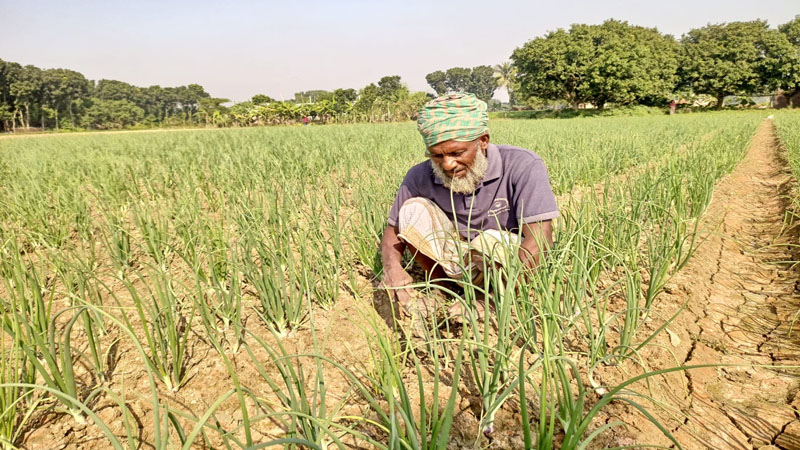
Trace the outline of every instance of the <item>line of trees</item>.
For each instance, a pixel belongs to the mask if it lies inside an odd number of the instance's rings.
[[[22,66],[17,63],[0,60],[0,130],[12,130],[16,128],[52,128],[56,129],[89,128],[103,129],[128,127],[138,124],[153,126],[163,123],[174,125],[191,123],[205,105],[212,100],[228,101],[224,99],[211,99],[208,93],[198,84],[176,87],[162,87],[158,85],[142,88],[120,81],[103,79],[95,83],[76,71],[65,69],[41,69],[32,65]]]
[[[81,73],[65,69],[46,69],[0,60],[0,131],[14,131],[18,129],[114,129],[135,127],[180,126],[202,125],[209,126],[243,126],[296,123],[307,117],[319,122],[343,122],[409,120],[414,118],[421,105],[432,96],[423,92],[411,92],[401,81],[400,76],[386,76],[360,90],[350,89],[297,92],[293,100],[278,101],[264,94],[255,95],[251,100],[228,107],[229,99],[211,97],[199,83],[176,87],[138,87],[122,81],[102,79],[96,82],[89,80]]]
[[[725,96],[745,96],[784,93],[791,98],[800,92],[800,15],[793,20],[774,29],[762,20],[713,24],[691,30],[678,40],[655,29],[632,25],[623,21],[609,20],[599,25],[574,24],[568,30],[559,29],[527,42],[512,53],[508,76],[502,79],[510,88],[513,100],[533,104],[545,102],[565,102],[575,107],[582,103],[590,103],[600,108],[608,104],[627,105],[631,104],[662,105],[673,99],[700,94],[714,97],[718,109],[722,107]]]
[[[401,76],[383,76],[377,83],[371,83],[359,90],[351,89],[336,89],[332,91],[314,90],[295,93],[293,101],[277,101],[264,95],[256,95],[250,101],[238,103],[228,109],[217,111],[213,124],[223,126],[241,126],[296,123],[307,117],[317,122],[326,123],[380,122],[415,119],[420,107],[433,96],[424,92],[412,92],[401,81]]]

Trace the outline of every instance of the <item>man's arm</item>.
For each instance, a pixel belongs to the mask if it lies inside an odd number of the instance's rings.
[[[535,268],[540,264],[541,258],[553,244],[553,231],[552,220],[545,220],[543,221],[523,224],[522,229],[523,239],[519,251],[519,259],[529,268]]]
[[[406,246],[404,242],[398,237],[398,229],[394,226],[388,225],[385,229],[382,238],[380,247],[383,270],[383,276],[382,283],[385,288],[395,288],[409,285],[413,280],[411,276],[404,270],[402,263],[402,256]],[[406,307],[411,298],[411,293],[409,289],[390,289],[389,292],[397,301],[401,307]]]

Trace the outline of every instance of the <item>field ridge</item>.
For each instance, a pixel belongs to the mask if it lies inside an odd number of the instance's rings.
[[[722,364],[727,366],[685,370],[685,390],[675,389],[674,378],[658,387],[670,405],[680,408],[679,421],[673,416],[671,431],[684,448],[745,449],[800,449],[800,399],[797,375],[800,371],[800,336],[791,330],[800,300],[796,287],[799,272],[783,263],[796,260],[797,227],[785,227],[785,219],[796,184],[777,141],[773,124],[769,120],[762,123],[755,135],[746,156],[733,172],[718,184],[702,225],[711,232],[686,267],[674,276],[664,300],[664,306],[671,305],[673,310],[685,302],[689,305],[672,326],[680,342],[673,351],[683,366]],[[639,434],[638,441],[670,443],[656,431],[649,440]],[[673,362],[660,364],[658,368],[673,366]],[[782,369],[765,366],[789,366]]]

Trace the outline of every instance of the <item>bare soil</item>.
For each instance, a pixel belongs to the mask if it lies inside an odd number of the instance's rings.
[[[642,363],[649,371],[677,366],[720,365],[677,372],[639,386],[638,391],[648,393],[661,405],[656,415],[685,449],[800,449],[800,377],[800,329],[792,329],[800,308],[798,272],[789,261],[798,261],[798,229],[787,221],[796,184],[777,141],[772,121],[765,121],[759,128],[744,159],[734,172],[720,182],[701,225],[708,235],[687,266],[672,278],[665,293],[661,296],[649,327],[656,328],[686,304],[685,309],[656,341],[642,355]],[[609,419],[620,419],[632,425],[614,443],[655,443],[665,446],[676,446],[635,412],[618,404],[610,410]]]

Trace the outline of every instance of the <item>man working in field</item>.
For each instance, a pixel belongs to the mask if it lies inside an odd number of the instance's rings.
[[[420,111],[418,129],[424,139],[429,159],[411,168],[405,176],[390,212],[381,243],[381,252],[384,271],[383,284],[395,297],[402,310],[407,311],[413,292],[402,287],[411,284],[412,279],[402,266],[402,253],[408,248],[418,264],[433,278],[461,279],[463,273],[482,268],[484,264],[476,264],[476,255],[489,256],[494,263],[501,264],[514,255],[505,255],[503,248],[518,248],[518,258],[529,267],[535,267],[546,249],[552,244],[552,222],[559,214],[543,160],[533,152],[524,149],[490,143],[486,104],[471,94],[451,94],[429,101]]]

